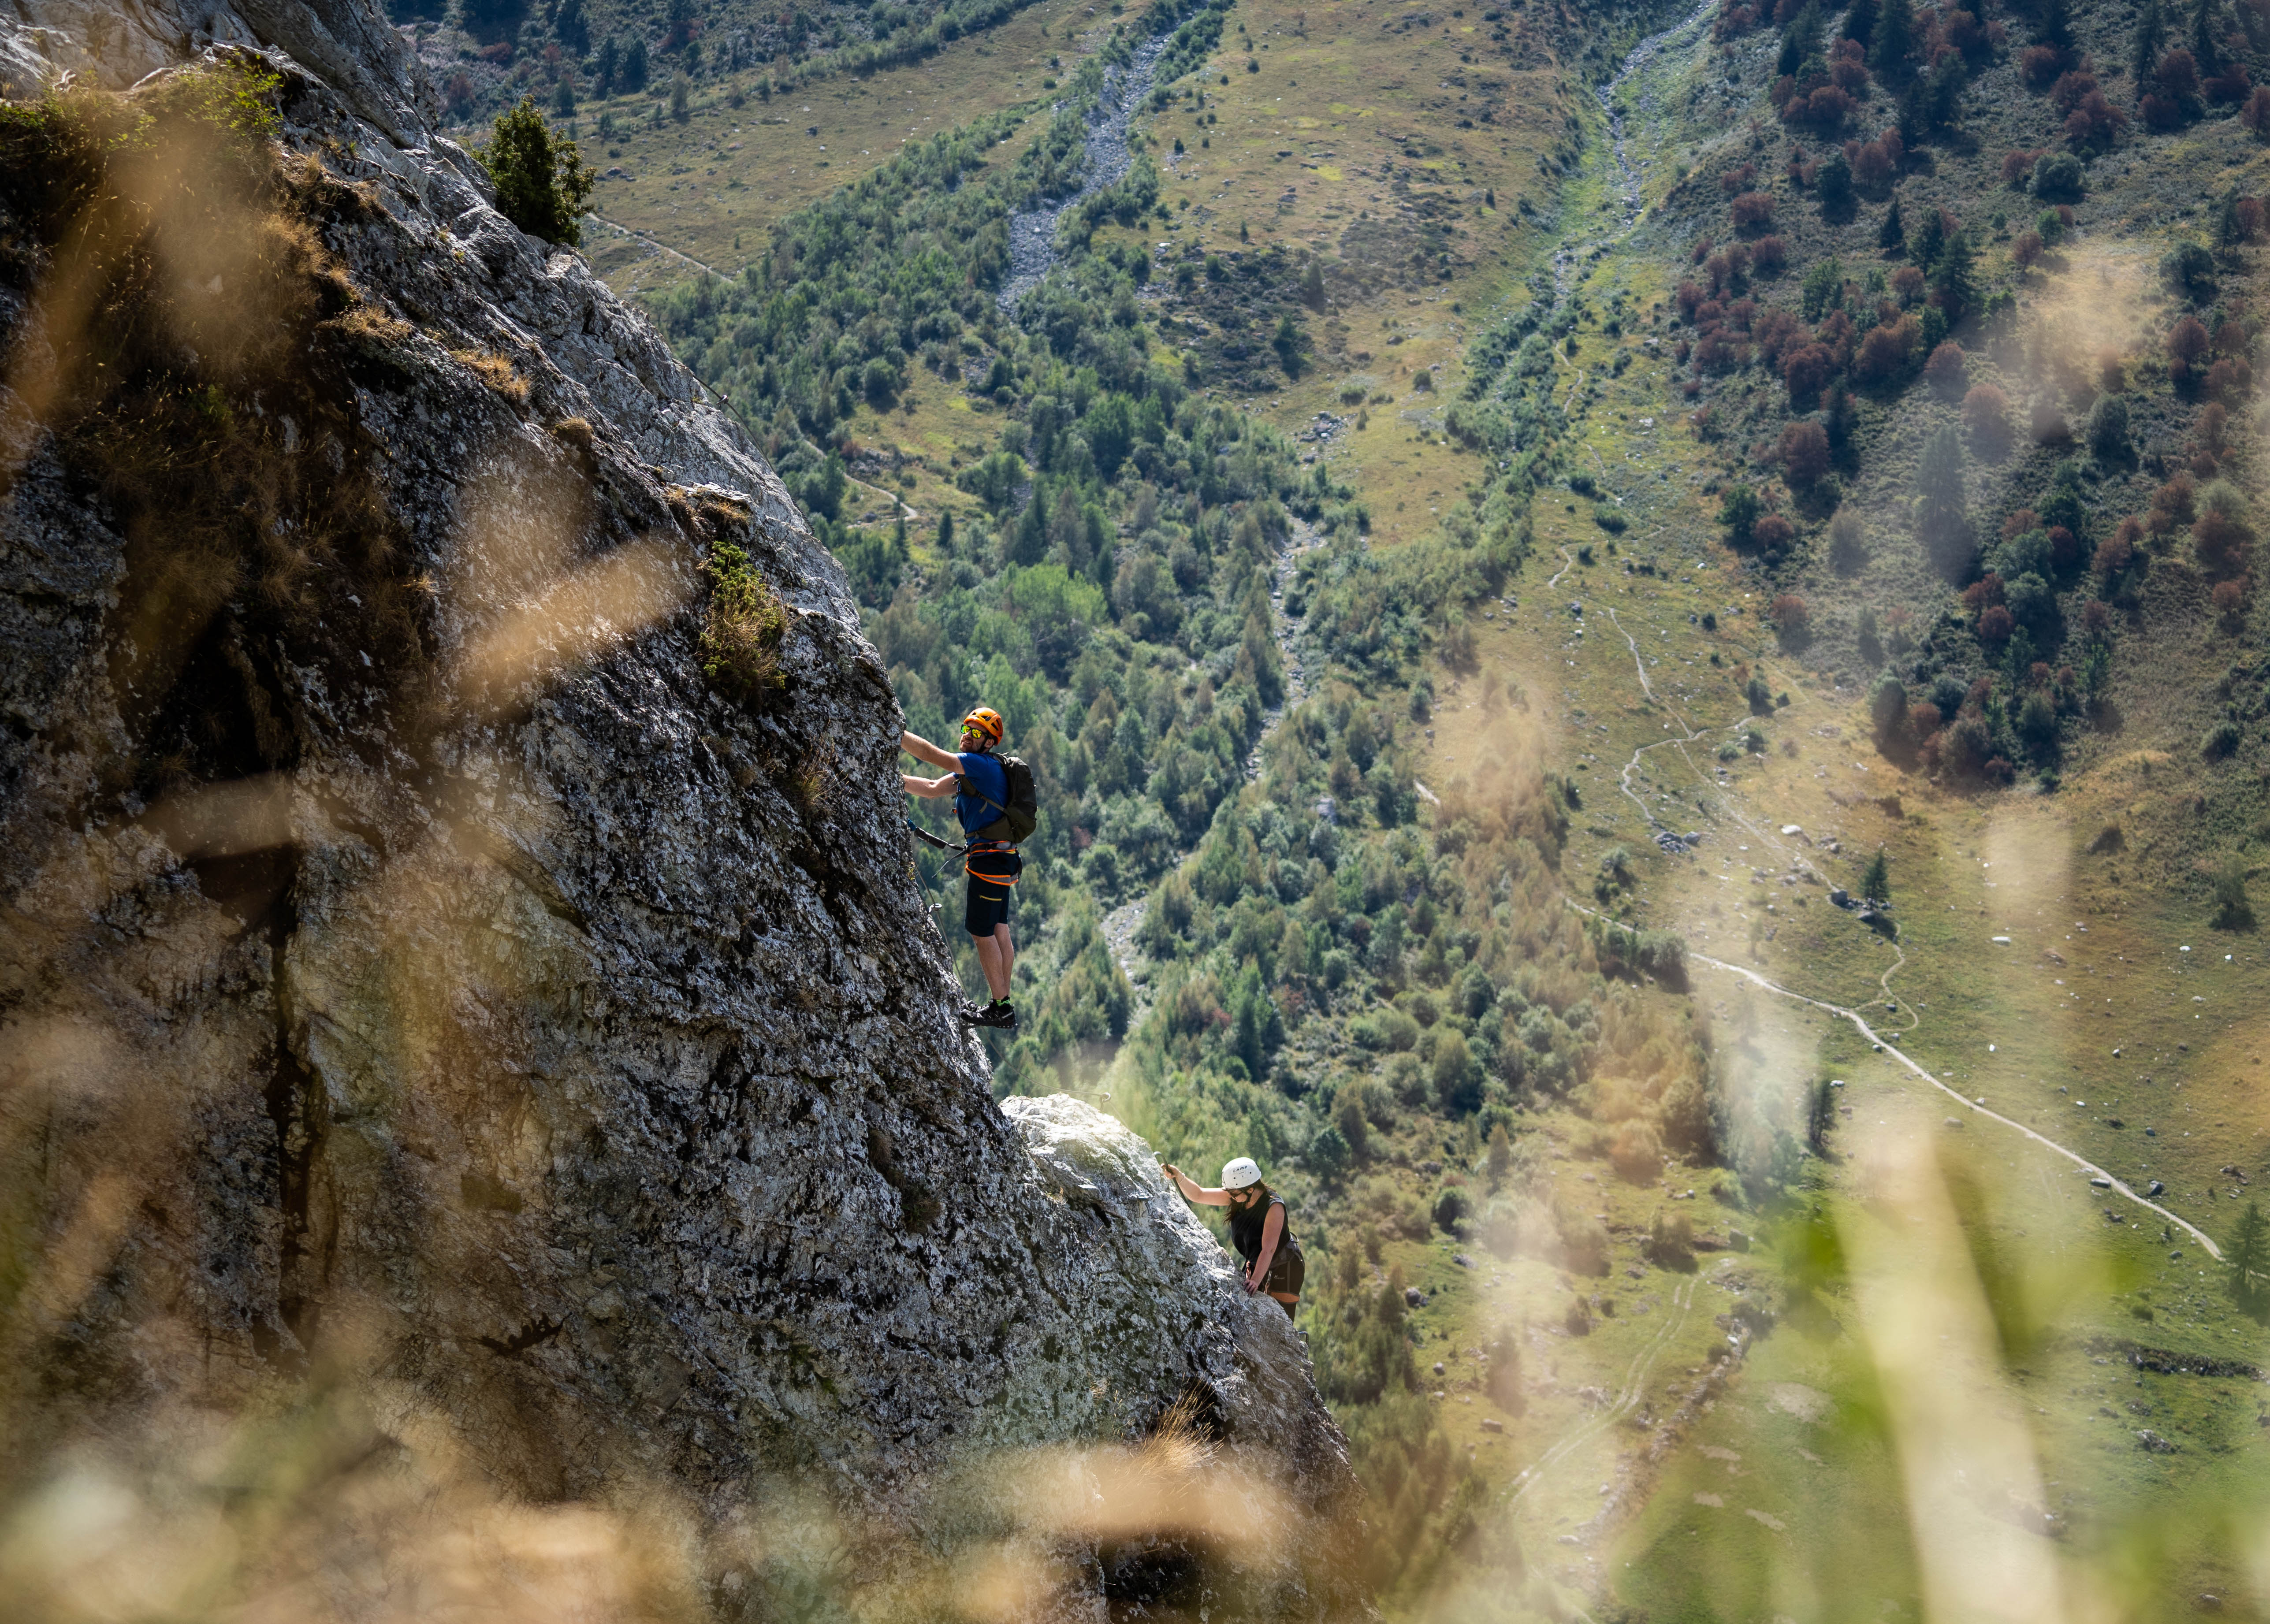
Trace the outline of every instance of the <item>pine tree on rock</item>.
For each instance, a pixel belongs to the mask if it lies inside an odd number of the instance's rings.
[[[1905,251],[1906,235],[1899,199],[1895,197],[1879,234],[1879,248],[1889,256]]]
[[[524,94],[518,105],[496,117],[492,141],[474,152],[497,189],[498,210],[523,231],[545,241],[573,247],[580,244],[580,220],[597,181],[596,172],[582,162],[576,142],[553,134],[530,95]]]

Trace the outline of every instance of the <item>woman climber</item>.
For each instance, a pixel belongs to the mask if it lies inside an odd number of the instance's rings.
[[[1201,1187],[1170,1163],[1162,1168],[1185,1198],[1196,1204],[1229,1207],[1228,1224],[1234,1248],[1247,1264],[1243,1282],[1248,1293],[1265,1292],[1281,1305],[1289,1317],[1294,1316],[1305,1273],[1304,1258],[1288,1225],[1286,1203],[1265,1183],[1256,1161],[1241,1156],[1224,1165],[1221,1188]]]

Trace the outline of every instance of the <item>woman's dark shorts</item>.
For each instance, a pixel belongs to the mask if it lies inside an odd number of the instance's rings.
[[[1305,1274],[1305,1261],[1299,1252],[1280,1250],[1273,1260],[1263,1289],[1272,1294],[1281,1293],[1297,1296],[1301,1294]]]

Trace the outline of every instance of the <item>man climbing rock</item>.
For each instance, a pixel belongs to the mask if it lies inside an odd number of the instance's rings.
[[[1227,1206],[1233,1245],[1246,1265],[1241,1279],[1248,1293],[1265,1293],[1283,1308],[1288,1317],[1294,1316],[1306,1272],[1303,1254],[1287,1221],[1288,1210],[1283,1199],[1265,1183],[1257,1162],[1241,1155],[1224,1165],[1220,1187],[1202,1187],[1171,1163],[1161,1168],[1185,1198],[1199,1205]]]
[[[1036,805],[1030,769],[1020,760],[998,753],[1005,726],[998,712],[981,705],[963,718],[960,754],[949,753],[909,730],[901,733],[901,749],[946,774],[934,780],[902,775],[903,787],[913,796],[938,798],[952,795],[966,842],[961,849],[968,882],[964,917],[990,994],[990,1002],[968,1017],[975,1026],[1014,1030],[1017,1021],[1010,999],[1014,950],[1009,921],[1012,890],[1022,869],[1016,845],[1034,832]]]

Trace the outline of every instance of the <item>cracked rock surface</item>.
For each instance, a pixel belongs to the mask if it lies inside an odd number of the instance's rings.
[[[351,1346],[396,1415],[433,1419],[501,1492],[537,1502],[605,1497],[629,1478],[660,1482],[719,1520],[772,1476],[791,1474],[869,1516],[920,1520],[924,1483],[973,1453],[1122,1438],[1194,1387],[1206,1394],[1231,1457],[1318,1513],[1352,1502],[1345,1453],[1282,1312],[1242,1293],[1222,1253],[1118,1123],[1069,1099],[996,1103],[908,854],[894,760],[901,716],[840,572],[738,428],[577,256],[530,240],[497,213],[479,167],[429,128],[430,92],[378,11],[360,0],[19,4],[0,24],[0,75],[75,73],[122,89],[180,63],[256,50],[282,76],[278,189],[197,252],[247,256],[183,282],[176,312],[226,299],[244,363],[203,345],[152,350],[205,380],[240,486],[210,515],[100,461],[108,441],[58,405],[74,346],[55,247],[0,267],[7,388],[0,397],[0,1152],[12,1214],[41,1261],[1,1319],[19,1475],[82,1438],[128,1435],[161,1412],[276,1404]],[[775,683],[754,701],[725,698],[704,675],[701,646],[719,548],[742,548],[779,604]],[[28,181],[0,176],[8,231],[41,235]],[[306,227],[270,231],[278,197]]]

